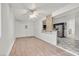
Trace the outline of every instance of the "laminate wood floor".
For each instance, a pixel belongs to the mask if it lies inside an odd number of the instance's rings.
[[[71,56],[73,55],[67,52],[52,45],[48,43],[37,38],[32,37],[30,38],[17,38],[15,42],[11,51],[10,56]]]

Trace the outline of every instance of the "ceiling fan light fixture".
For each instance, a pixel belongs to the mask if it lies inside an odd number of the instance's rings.
[[[33,12],[33,14],[29,15],[31,19],[32,18],[36,18],[38,14],[37,12]]]
[[[36,18],[36,15],[34,14],[28,16],[31,18]]]

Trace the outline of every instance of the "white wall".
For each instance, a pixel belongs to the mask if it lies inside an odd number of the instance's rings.
[[[33,36],[33,22],[29,21],[25,22],[16,21],[16,37],[23,37],[27,36],[25,37],[29,36]],[[27,25],[27,28],[24,27]]]
[[[0,5],[0,40],[1,38],[1,3]]]
[[[45,41],[51,43],[49,44],[53,44],[56,45],[57,41],[57,35],[56,31],[50,32],[46,32],[48,33],[43,32],[42,27],[42,23],[43,19],[41,19],[34,22],[34,31],[35,33],[34,34],[36,37],[41,39]]]
[[[75,17],[71,17],[67,22],[67,37],[71,39],[75,39]],[[69,33],[70,28],[71,29],[72,30],[70,35]]]
[[[8,55],[9,54],[15,39],[15,30],[14,25],[15,27],[15,22],[13,14],[11,10],[10,9],[9,4],[5,3],[7,4],[1,4],[1,8],[2,6],[1,10],[1,14],[2,18],[1,16],[2,24],[2,39],[0,41],[0,46],[1,44],[0,49],[0,55]]]
[[[22,37],[26,36],[25,27],[24,26],[26,25],[20,22],[16,21],[16,37]]]
[[[76,38],[76,40],[79,40],[79,11],[76,15],[76,19],[75,24],[76,22],[75,26]]]

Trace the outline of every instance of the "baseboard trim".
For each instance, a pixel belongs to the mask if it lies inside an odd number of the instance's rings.
[[[26,36],[22,37],[16,37],[16,39],[25,38],[35,38],[35,36]]]
[[[13,46],[16,39],[12,42],[12,43],[10,47],[6,56],[9,56]]]

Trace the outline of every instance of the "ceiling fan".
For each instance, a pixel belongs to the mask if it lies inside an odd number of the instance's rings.
[[[46,13],[44,11],[39,8],[41,7],[37,8],[39,7],[36,7],[36,4],[32,4],[31,7],[32,8],[25,8],[24,6],[24,8],[26,11],[26,13],[22,15],[28,15],[28,13],[30,18],[35,18],[39,16],[41,14],[42,15]]]

